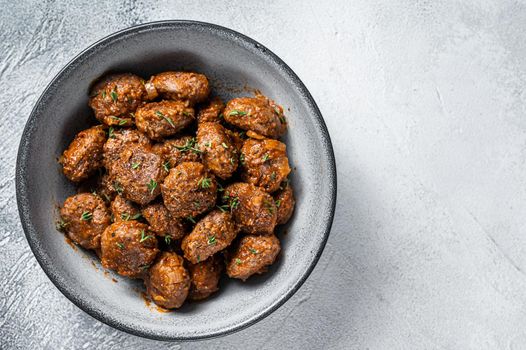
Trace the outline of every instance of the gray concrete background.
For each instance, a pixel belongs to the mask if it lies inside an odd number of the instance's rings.
[[[0,1],[0,260],[0,349],[122,349],[201,349],[210,348],[233,349],[526,349],[526,98],[526,3],[505,0],[485,1],[297,1],[193,1],[185,4],[181,1]],[[14,179],[16,152],[23,126],[36,99],[59,69],[86,46],[108,34],[131,25],[159,19],[195,19],[227,26],[260,41],[285,60],[307,85],[322,110],[333,140],[338,165],[339,191],[336,217],[328,245],[314,272],[297,294],[275,313],[251,328],[229,336],[200,343],[157,343],[119,332],[89,317],[63,297],[43,273],[29,249],[21,229],[16,208]]]

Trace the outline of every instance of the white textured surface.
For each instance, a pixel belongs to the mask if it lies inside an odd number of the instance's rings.
[[[163,348],[318,349],[324,348],[389,349],[526,349],[526,106],[526,4],[512,1],[345,1],[292,3],[288,1],[196,1],[189,3],[160,1],[58,2],[0,0],[0,79],[3,88],[0,97],[0,312],[0,349],[64,348],[137,349]],[[196,343],[162,343],[134,337],[99,323],[71,304],[48,280],[30,252],[20,226],[15,201],[14,177],[16,152],[23,126],[42,89],[66,62],[93,41],[130,25],[161,19],[195,19],[227,26],[258,40],[286,61],[307,85],[323,113],[333,140],[337,160],[339,183],[337,211],[331,236],[319,264],[301,290],[274,314],[247,330],[222,338]]]

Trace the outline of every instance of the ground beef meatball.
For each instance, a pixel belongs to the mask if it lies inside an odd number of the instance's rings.
[[[154,200],[160,193],[160,184],[166,174],[162,171],[162,160],[160,156],[154,152],[150,146],[136,145],[128,147],[122,151],[120,157],[112,166],[109,170],[111,176],[114,181],[114,185],[120,188],[124,198],[139,204],[144,205]]]
[[[282,185],[278,191],[274,193],[274,197],[277,210],[277,224],[280,225],[287,223],[294,211],[295,201],[292,187],[287,183]]]
[[[169,236],[171,240],[181,239],[186,233],[185,226],[181,219],[174,219],[166,207],[161,203],[155,203],[147,206],[142,210],[142,214],[149,224],[149,230],[155,232],[157,235],[162,237]]]
[[[121,195],[117,195],[111,204],[111,212],[113,216],[114,222],[123,221],[136,220],[141,217],[141,213],[138,207],[132,202],[123,198]]]
[[[128,74],[119,74],[107,76],[101,80],[93,87],[90,100],[89,105],[93,110],[97,119],[104,124],[109,125],[131,126],[134,121],[134,117],[133,113],[142,102],[149,99],[150,97],[144,85],[144,80],[135,75],[127,73]]]
[[[249,235],[242,237],[237,246],[230,255],[226,267],[226,271],[229,277],[240,279],[244,281],[254,274],[260,274],[267,271],[267,267],[274,262],[280,251],[280,243],[277,237],[273,234],[264,236],[254,235]]]
[[[200,154],[201,152],[197,146],[197,141],[195,137],[187,136],[183,136],[179,138],[167,140],[163,142],[154,145],[153,150],[163,158],[163,169],[167,174],[170,169],[175,167],[183,162],[201,162]]]
[[[250,137],[244,144],[241,151],[243,161],[242,168],[241,177],[244,181],[263,188],[268,192],[275,192],[279,187],[281,182],[286,179],[291,170],[289,164],[286,152],[286,145],[280,141],[269,139],[258,140]]]
[[[223,110],[225,106],[221,99],[217,97],[211,100],[209,104],[198,111],[197,117],[198,123],[209,122],[220,122],[221,120],[220,115]]]
[[[215,206],[217,195],[217,184],[213,174],[209,173],[201,163],[193,162],[183,162],[171,170],[161,186],[161,190],[165,205],[169,210],[173,218],[187,218],[193,220],[194,217],[210,210]]]
[[[191,286],[191,278],[184,266],[184,261],[182,257],[172,252],[163,252],[158,260],[152,266],[149,270],[145,280],[147,292],[151,299],[158,305],[168,309],[179,308],[183,304],[187,297]]]
[[[151,145],[150,140],[142,133],[137,130],[127,129],[113,130],[111,127],[108,139],[104,145],[103,150],[103,159],[104,165],[108,170],[112,168],[115,163],[119,158],[123,150],[131,146],[138,145]]]
[[[251,184],[243,183],[234,183],[225,188],[223,198],[223,200],[230,209],[236,223],[243,232],[250,234],[269,234],[273,233],[277,219],[277,209],[273,198],[261,188],[255,186]]]
[[[238,164],[238,152],[227,133],[225,128],[218,123],[213,123],[208,122],[204,123],[200,123],[198,128],[197,137],[199,148],[203,151],[202,155],[203,163],[206,167],[218,177],[224,180],[232,176],[232,174],[236,171]]]
[[[226,122],[244,130],[251,130],[270,138],[277,138],[284,134],[286,130],[286,123],[281,111],[283,110],[271,104],[269,100],[260,95],[253,98],[243,97],[245,98],[236,98],[228,102],[223,113]]]
[[[149,231],[147,225],[134,220],[128,221],[120,221],[108,226],[102,235],[101,242],[101,255],[102,265],[106,268],[114,270],[121,275],[133,278],[142,277],[153,262],[159,251],[157,248],[157,241],[153,233]]]
[[[151,139],[156,140],[161,140],[165,138],[176,134],[188,126],[195,120],[194,109],[187,106],[185,102],[181,101],[162,101],[158,102],[148,103],[138,108],[135,113],[135,120],[137,128],[144,133]]]
[[[72,196],[66,199],[60,211],[61,220],[60,223],[61,228],[65,231],[71,240],[87,249],[98,249],[100,246],[100,239],[103,232],[110,223],[110,214],[103,200],[98,196],[91,193],[80,193]]]
[[[197,223],[191,233],[184,237],[181,244],[181,247],[184,253],[184,257],[189,261],[195,264],[205,260],[214,254],[228,247],[236,236],[238,231],[230,213],[218,210],[214,210],[208,214]]]
[[[85,180],[103,165],[103,147],[106,141],[106,133],[103,126],[99,125],[82,131],[76,135],[74,139],[69,146],[64,152],[61,158],[61,162],[65,176],[71,181],[78,182]]]
[[[218,253],[204,261],[197,264],[189,264],[188,268],[191,278],[191,286],[189,296],[190,300],[201,300],[205,299],[218,290],[219,281],[223,267],[222,259]]]
[[[205,75],[191,72],[178,72],[168,71],[152,76],[149,82],[155,89],[162,98],[174,100],[183,100],[188,101],[191,105],[202,102],[207,99],[210,91],[208,80]]]

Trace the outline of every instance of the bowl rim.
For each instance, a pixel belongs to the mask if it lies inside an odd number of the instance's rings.
[[[231,29],[215,24],[205,22],[189,20],[162,20],[143,23],[117,31],[106,36],[90,45],[75,56],[58,72],[48,84],[35,103],[23,131],[17,155],[15,180],[17,204],[22,227],[29,245],[36,259],[44,272],[62,294],[79,308],[97,320],[117,329],[134,335],[156,340],[171,341],[191,341],[214,338],[227,335],[244,329],[265,318],[285,303],[290,297],[296,293],[310,275],[318,261],[325,247],[333,222],[336,204],[337,188],[337,175],[335,158],[331,140],[326,124],[317,105],[307,88],[291,68],[275,54],[263,45],[247,36]],[[80,295],[76,294],[60,281],[52,266],[46,261],[43,250],[37,243],[37,232],[28,216],[28,197],[25,170],[34,126],[37,121],[37,109],[44,98],[62,76],[84,56],[89,54],[117,38],[145,30],[155,30],[168,27],[187,28],[197,28],[231,36],[236,39],[254,46],[259,50],[258,54],[263,56],[282,69],[300,91],[314,112],[314,116],[319,125],[321,133],[321,141],[325,148],[328,159],[328,179],[330,195],[330,205],[321,243],[311,263],[305,270],[298,281],[284,294],[279,298],[273,301],[262,311],[249,317],[244,322],[204,334],[190,334],[182,336],[161,335],[144,328],[140,330],[119,322],[100,311],[91,309],[90,305],[85,303]]]

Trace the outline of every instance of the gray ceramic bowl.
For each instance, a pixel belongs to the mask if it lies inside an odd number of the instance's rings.
[[[140,336],[165,340],[191,340],[223,335],[254,324],[275,310],[297,291],[313,269],[326,243],[333,218],[336,195],[336,174],[334,157],[329,135],[319,110],[305,86],[290,68],[269,50],[246,36],[225,28],[205,23],[182,21],[165,21],[136,26],[108,36],[85,50],[71,61],[52,81],[39,99],[30,116],[23,134],[18,154],[16,180],[18,206],[23,227],[32,250],[43,269],[61,292],[80,308],[99,320],[117,328]],[[97,78],[109,72],[132,72],[144,77],[160,71],[178,69],[196,70],[210,77],[213,89],[227,99],[248,93],[235,88],[249,86],[257,89],[285,106],[290,127],[285,139],[291,164],[295,168],[292,179],[297,201],[295,213],[288,226],[281,229],[282,255],[267,274],[251,278],[245,283],[234,280],[222,280],[220,292],[205,302],[189,303],[176,312],[162,313],[147,305],[140,295],[141,283],[103,272],[96,256],[81,249],[74,250],[55,229],[56,206],[76,190],[62,175],[57,159],[76,133],[96,122],[87,104],[90,84]]]

